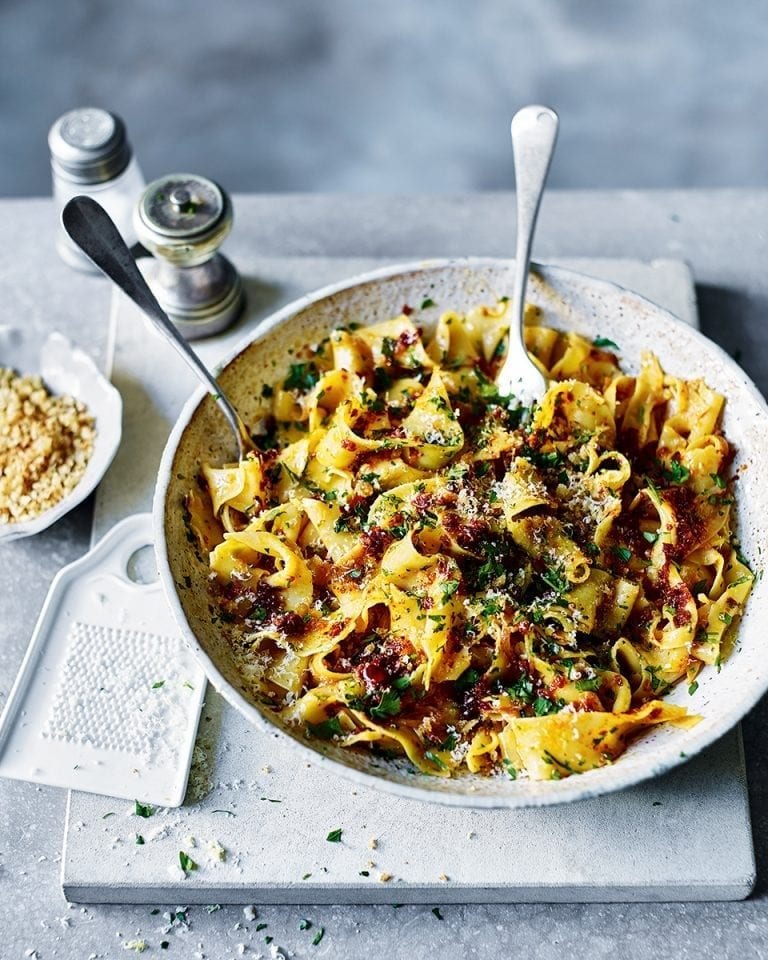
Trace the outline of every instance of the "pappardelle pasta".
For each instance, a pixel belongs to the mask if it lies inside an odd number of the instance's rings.
[[[282,382],[263,386],[273,410],[263,448],[238,464],[202,467],[203,484],[187,498],[188,523],[210,558],[211,588],[256,697],[309,738],[403,757],[425,775],[476,773],[555,780],[614,762],[641,730],[659,723],[690,725],[698,719],[661,696],[681,680],[693,693],[701,667],[721,664],[754,579],[733,538],[733,489],[726,475],[733,455],[719,425],[723,398],[700,380],[682,380],[664,373],[654,355],[644,354],[636,376],[621,372],[614,343],[549,329],[536,309],[527,307],[526,344],[552,385],[530,411],[498,393],[493,380],[506,344],[507,299],[461,314],[445,312],[426,338],[412,309],[375,326],[347,325],[295,358]],[[427,299],[421,311],[438,309]]]

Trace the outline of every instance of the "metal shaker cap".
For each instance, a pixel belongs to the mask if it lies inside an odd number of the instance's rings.
[[[87,107],[73,110],[60,117],[51,127],[48,137],[52,167],[57,174],[73,182],[85,184],[102,183],[113,179],[123,172],[130,162],[132,151],[127,138],[125,125],[119,116],[99,108]]]
[[[137,206],[134,217],[134,224],[139,241],[153,253],[180,266],[189,266],[203,262],[213,254],[231,230],[233,216],[231,202],[227,194],[217,183],[204,177],[183,173],[174,173],[154,181],[147,186]]]

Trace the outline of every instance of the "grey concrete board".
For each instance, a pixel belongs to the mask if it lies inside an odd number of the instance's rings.
[[[506,906],[446,906],[439,921],[428,906],[327,908],[321,913],[306,907],[259,907],[254,921],[238,907],[190,908],[187,925],[163,915],[175,904],[158,905],[158,915],[146,907],[109,906],[68,908],[60,893],[59,877],[65,798],[62,792],[11,782],[0,782],[0,957],[18,958],[35,949],[40,958],[63,960],[125,956],[122,942],[146,937],[149,956],[227,960],[241,955],[268,955],[277,945],[291,958],[332,956],[341,960],[380,955],[399,960],[432,953],[448,960],[493,954],[549,958],[655,960],[660,953],[683,960],[738,960],[768,956],[768,916],[765,878],[768,854],[768,707],[764,700],[743,723],[758,874],[756,893],[745,902],[681,904],[522,904]],[[680,257],[693,267],[703,329],[728,350],[741,349],[745,367],[765,393],[768,386],[768,340],[764,334],[768,298],[768,191],[721,190],[717,191],[553,192],[545,199],[535,252],[542,260],[560,255],[640,258]],[[237,262],[255,256],[308,255],[389,257],[478,254],[505,255],[513,249],[514,233],[511,194],[444,197],[236,196],[237,224],[226,249]],[[0,207],[0,316],[55,324],[76,339],[96,343],[104,334],[110,294],[102,280],[77,277],[56,261],[51,238],[52,213],[48,200],[1,202]],[[91,518],[87,505],[31,542],[20,541],[4,548],[0,571],[0,697],[7,693],[53,573],[87,549]],[[302,916],[327,928],[320,946],[311,946],[310,930],[298,930]]]
[[[360,789],[300,761],[280,739],[259,734],[212,690],[208,691],[188,803],[144,825],[124,803],[115,818],[102,819],[116,804],[81,792],[71,794],[62,884],[68,899],[85,902],[150,902],[157,899],[191,902],[332,903],[421,902],[486,902],[737,899],[750,894],[755,878],[744,769],[738,731],[694,762],[655,783],[575,806],[517,812],[444,810]],[[125,435],[119,456],[96,496],[94,537],[100,537],[128,512],[150,506],[153,481],[168,429],[190,388],[189,376],[169,345],[155,338],[134,306],[118,293],[112,309],[116,332],[114,375],[117,385],[132,383],[153,396],[148,407],[138,391],[125,394]],[[253,302],[235,330],[195,345],[210,365],[270,310],[306,291],[381,265],[381,260],[294,258],[253,258],[240,263],[249,278]],[[642,291],[693,324],[697,322],[691,273],[680,261],[639,262],[582,259],[565,264]],[[180,848],[197,858],[200,868],[185,878],[177,867]],[[342,845],[327,844],[325,835],[340,825],[345,831]],[[210,854],[212,840],[227,848],[225,862]],[[551,849],[546,868],[536,851]],[[149,842],[135,845],[136,831]],[[369,838],[376,837],[376,851],[368,849]],[[268,302],[256,292],[270,290]]]

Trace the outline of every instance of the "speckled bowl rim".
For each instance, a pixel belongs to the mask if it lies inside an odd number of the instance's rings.
[[[310,745],[287,735],[266,710],[262,712],[226,680],[189,625],[174,582],[165,532],[165,507],[175,454],[185,430],[207,392],[202,386],[194,392],[184,406],[166,444],[160,466],[153,504],[154,541],[160,576],[169,604],[186,642],[191,646],[211,683],[256,729],[281,737],[299,757],[359,785],[427,803],[478,809],[520,809],[586,800],[627,788],[667,772],[701,752],[728,732],[753,708],[768,688],[768,671],[757,675],[737,703],[718,717],[715,723],[701,724],[682,732],[677,747],[666,743],[656,760],[651,756],[634,763],[630,749],[612,766],[598,769],[606,774],[596,781],[588,772],[556,781],[517,781],[515,788],[527,782],[536,783],[538,792],[533,795],[522,792],[488,796],[475,794],[470,790],[441,793],[416,785],[421,776],[415,775],[413,784],[392,781],[381,775],[347,766]],[[364,284],[405,275],[451,268],[464,271],[487,268],[509,268],[510,259],[468,257],[428,259],[386,266],[319,289],[293,301],[266,318],[215,367],[220,372],[252,345],[266,338],[288,320],[314,303]],[[532,269],[553,277],[570,278],[587,283],[597,291],[628,296],[656,314],[660,321],[683,324],[676,316],[646,298],[615,283],[562,267],[534,264]],[[768,432],[768,405],[756,386],[725,351],[694,328],[685,325],[686,333],[713,359],[727,369],[754,402]],[[461,777],[451,782],[461,786]]]

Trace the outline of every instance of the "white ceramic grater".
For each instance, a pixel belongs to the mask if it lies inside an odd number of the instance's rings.
[[[54,579],[0,721],[0,775],[13,778],[130,799],[163,806],[179,806],[183,801],[206,681],[193,656],[179,636],[156,573],[152,544],[151,514],[137,514],[117,523],[89,553],[60,571]]]

